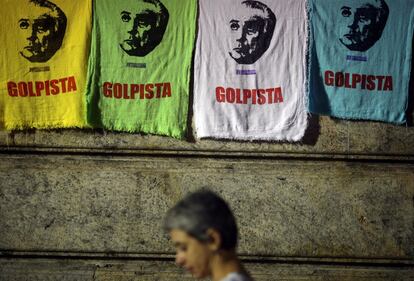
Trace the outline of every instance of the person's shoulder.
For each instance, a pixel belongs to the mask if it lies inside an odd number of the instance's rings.
[[[250,277],[245,275],[241,273],[238,273],[234,272],[229,274],[221,281],[253,281]]]

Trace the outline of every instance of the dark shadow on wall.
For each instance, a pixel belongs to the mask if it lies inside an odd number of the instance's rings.
[[[315,45],[311,43],[308,48],[308,52],[306,58],[306,65],[309,66],[306,70],[306,76],[308,80],[306,92],[306,95],[308,95],[308,104],[306,109],[309,113],[308,118],[308,125],[305,132],[302,142],[304,145],[308,145],[313,146],[317,144],[318,138],[320,134],[320,116],[311,112],[312,105],[310,96],[313,95],[315,96],[314,100],[320,101],[324,107],[329,105],[327,94],[326,92],[320,93],[311,92],[312,89],[324,89],[323,79],[322,79],[320,67],[319,67]],[[310,28],[308,36],[311,36],[312,31]],[[313,63],[312,58],[314,58]]]
[[[100,107],[98,106],[101,98],[100,92],[100,88],[97,84],[101,75],[101,59],[102,57],[101,50],[96,44],[94,45],[90,42],[89,54],[88,59],[88,78],[86,91],[87,99],[87,122],[95,128],[103,128],[102,117],[102,113]],[[94,34],[91,35],[91,41],[93,38]]]
[[[407,126],[413,126],[414,103],[414,73],[413,69],[414,63],[414,56],[412,55],[411,59],[411,63],[412,69],[411,69],[409,85],[408,102],[407,108],[406,112]],[[414,39],[413,37],[412,45],[412,49],[414,52]]]
[[[189,96],[188,110],[187,119],[187,130],[186,141],[192,143],[196,143],[195,134],[193,123],[193,118],[194,114],[193,110],[194,94],[194,78],[195,74],[194,71],[195,65],[194,67],[195,59],[196,47],[198,39],[198,34],[199,34],[198,30],[199,28],[198,24],[199,20],[200,8],[198,1],[197,4],[197,11],[195,32],[196,36],[193,45],[192,57],[191,64],[190,73]]]
[[[317,143],[320,132],[321,127],[320,126],[319,116],[314,114],[309,114],[308,121],[308,125],[305,132],[302,142],[304,145],[308,145],[313,146]]]
[[[325,90],[323,75],[318,62],[319,62],[318,56],[316,51],[315,46],[311,46],[310,54],[311,58],[307,58],[310,60],[310,66],[307,70],[311,72],[308,74],[309,84],[309,111],[312,113],[318,109],[322,109],[324,110],[323,114],[330,115],[331,110],[328,96]]]

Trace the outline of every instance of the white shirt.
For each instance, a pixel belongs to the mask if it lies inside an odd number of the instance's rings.
[[[229,274],[223,279],[220,281],[253,281],[248,277],[240,273],[233,272]]]

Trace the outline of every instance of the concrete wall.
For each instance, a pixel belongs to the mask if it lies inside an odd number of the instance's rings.
[[[395,280],[414,281],[414,128],[373,122],[354,122],[314,116],[302,144],[194,140],[192,131],[185,142],[163,137],[100,131],[67,130],[11,132],[0,132],[0,280],[86,280],[193,280],[173,264],[173,249],[159,227],[165,211],[186,193],[209,184],[231,204],[239,223],[241,236],[239,252],[247,267],[257,280]]]

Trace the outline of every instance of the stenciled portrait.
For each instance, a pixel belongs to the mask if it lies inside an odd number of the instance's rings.
[[[47,61],[52,58],[61,47],[66,31],[67,19],[63,11],[58,6],[51,2],[46,0],[29,0],[28,2],[29,8],[25,14],[18,18],[18,47],[20,55],[31,62],[36,63],[42,63]]]
[[[261,2],[252,0],[247,0],[240,3],[241,7],[236,7],[237,14],[231,14],[228,21],[227,31],[226,33],[230,35],[229,55],[239,64],[252,64],[259,60],[269,47],[272,39],[276,24],[276,16],[270,8]]]
[[[141,57],[145,56],[151,52],[161,43],[168,24],[169,16],[168,10],[166,8],[159,0],[136,0],[133,5],[127,5],[121,1],[117,7],[121,8],[118,20],[120,23],[121,41],[119,44],[123,51],[127,53],[128,55]]]
[[[386,25],[389,13],[389,9],[388,6],[384,0],[367,0],[363,1],[343,1],[340,7],[338,19],[339,37],[339,41],[347,48],[352,51],[357,51],[364,52],[371,48],[381,37],[384,29]]]

